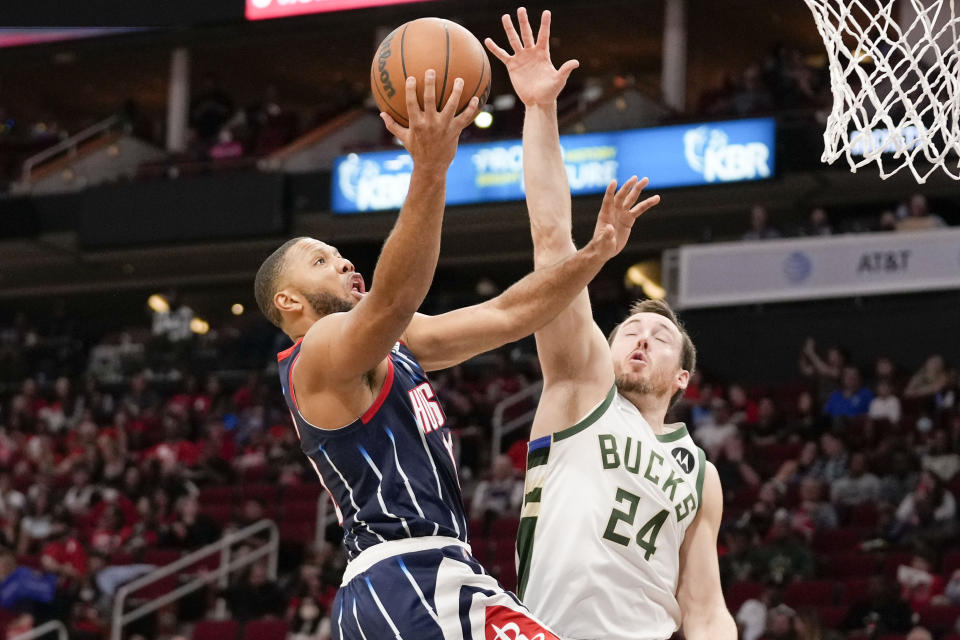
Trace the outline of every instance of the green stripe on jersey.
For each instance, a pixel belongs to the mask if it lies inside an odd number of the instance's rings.
[[[525,589],[529,578],[535,532],[537,521],[537,517],[525,517],[520,520],[517,536],[517,551],[519,559],[517,596],[522,600],[524,596]]]
[[[680,427],[666,434],[655,434],[658,441],[665,443],[670,443],[685,437],[688,433],[686,425],[682,424]]]
[[[556,432],[553,436],[554,442],[568,438],[584,430],[598,420],[607,410],[615,397],[617,390],[614,384],[611,388],[603,402],[584,419],[569,428]]]
[[[706,460],[705,459],[705,453],[703,449],[698,447],[698,463],[699,465],[696,483],[697,503],[697,510],[699,511],[702,501],[702,491],[704,480]]]
[[[548,462],[550,450],[550,446],[547,445],[528,452],[527,457],[527,468],[528,470],[538,466],[544,465]]]
[[[534,489],[525,495],[524,499],[524,503],[533,502],[541,502],[541,497],[542,489],[543,488],[539,487]]]

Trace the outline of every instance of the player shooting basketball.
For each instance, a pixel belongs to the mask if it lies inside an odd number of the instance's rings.
[[[495,637],[554,639],[517,600],[479,567],[467,544],[467,525],[446,420],[424,372],[450,366],[533,332],[567,306],[607,261],[624,246],[637,211],[630,208],[632,191],[607,192],[591,243],[552,266],[532,273],[490,301],[430,318],[416,313],[428,290],[438,258],[444,204],[446,172],[455,155],[460,132],[477,114],[476,97],[460,116],[454,113],[464,86],[460,78],[442,111],[436,108],[435,73],[426,72],[423,108],[418,107],[415,78],[408,78],[405,89],[410,126],[404,129],[383,113],[387,129],[401,140],[414,161],[408,196],[380,256],[369,293],[351,263],[332,246],[311,238],[297,238],[282,245],[260,266],[255,285],[258,304],[264,314],[296,343],[278,356],[282,388],[304,451],[334,502],[350,560],[331,612],[334,639],[406,638],[410,640]]]
[[[532,428],[524,502],[518,538],[518,593],[533,613],[564,637],[616,640],[663,640],[682,627],[686,640],[736,638],[736,626],[725,605],[721,589],[716,545],[722,510],[722,494],[717,473],[682,425],[663,424],[669,407],[682,395],[695,365],[695,347],[666,303],[640,302],[607,340],[594,322],[586,289],[569,307],[535,335],[544,378],[543,391]],[[555,70],[549,54],[550,13],[544,12],[536,40],[525,10],[518,10],[519,35],[508,14],[502,18],[513,56],[487,39],[487,48],[507,66],[513,86],[526,108],[523,136],[524,177],[535,253],[536,270],[574,255],[570,193],[558,136],[556,100],[576,62],[570,60]],[[632,203],[647,182],[633,178],[624,185]],[[660,201],[655,195],[636,206],[645,209]]]

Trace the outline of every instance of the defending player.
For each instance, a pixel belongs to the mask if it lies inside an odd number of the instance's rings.
[[[556,638],[474,561],[467,543],[467,527],[448,428],[425,371],[444,368],[533,332],[566,306],[624,244],[637,211],[630,211],[627,191],[605,196],[593,239],[584,249],[519,281],[501,295],[482,304],[433,317],[415,314],[428,290],[438,258],[447,169],[454,157],[460,132],[475,117],[476,98],[460,116],[453,114],[464,85],[459,78],[444,109],[435,109],[435,74],[427,71],[423,110],[417,104],[415,79],[409,78],[405,88],[411,127],[405,129],[383,114],[387,129],[402,141],[414,163],[407,199],[380,256],[369,294],[352,264],[333,247],[309,237],[287,241],[262,264],[255,283],[258,304],[265,315],[296,342],[277,357],[283,391],[304,451],[334,501],[350,560],[330,615],[335,638],[366,640],[401,637],[408,640],[514,638]]]
[[[584,289],[570,307],[535,335],[545,383],[532,429],[523,509],[518,538],[518,594],[536,615],[563,637],[631,640],[668,638],[681,626],[687,640],[736,638],[736,627],[725,606],[720,584],[716,543],[723,505],[718,473],[691,439],[684,425],[664,425],[666,411],[683,393],[695,364],[695,347],[664,302],[638,303],[607,341],[593,320],[588,294]],[[556,99],[577,62],[571,60],[555,70],[549,55],[550,13],[544,12],[536,41],[524,8],[519,9],[520,36],[507,14],[502,19],[513,56],[487,39],[487,48],[507,66],[512,83],[526,110],[523,137],[524,175],[535,253],[537,270],[576,253],[571,237],[571,201],[557,130]],[[633,177],[624,187],[637,190],[648,184]],[[652,206],[660,200],[655,196],[637,206]]]

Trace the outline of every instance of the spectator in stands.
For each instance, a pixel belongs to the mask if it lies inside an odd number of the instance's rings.
[[[282,617],[286,610],[286,599],[276,583],[268,578],[266,567],[261,561],[252,565],[242,580],[236,586],[229,588],[225,594],[227,603],[233,618],[240,621],[251,620],[267,616]]]
[[[840,640],[841,636],[834,632],[825,630],[824,626],[817,609],[810,607],[805,607],[798,610],[797,614],[794,619],[794,631],[796,640]]]
[[[331,626],[330,619],[321,608],[318,602],[311,596],[299,598],[290,617],[290,633],[289,640],[328,640],[331,636]]]
[[[901,598],[908,603],[915,612],[930,604],[933,599],[944,592],[944,580],[935,572],[934,564],[929,551],[925,550],[915,554],[908,565],[899,566],[897,572],[897,579],[901,589]]]
[[[889,383],[892,389],[898,389],[898,383],[896,366],[891,358],[887,356],[881,356],[875,359],[874,372],[874,382],[877,384],[884,381]]]
[[[807,338],[800,354],[798,364],[802,375],[816,379],[817,385],[817,396],[822,403],[839,385],[842,372],[847,363],[847,354],[838,346],[829,347],[824,358],[817,353],[816,344],[813,338]]]
[[[21,513],[25,505],[25,496],[11,487],[11,478],[9,473],[5,472],[0,472],[0,521],[4,520],[14,511]]]
[[[219,538],[220,530],[216,523],[208,516],[200,512],[199,502],[196,497],[190,495],[180,498],[177,505],[177,518],[171,523],[164,540],[164,545],[182,549],[195,549],[214,542]]]
[[[785,604],[781,603],[768,611],[767,616],[766,630],[761,640],[796,640],[794,627],[796,614],[795,610]]]
[[[924,364],[911,378],[903,394],[905,398],[931,401],[949,385],[949,377],[943,355],[934,354],[927,359]]]
[[[799,490],[800,502],[791,515],[793,529],[801,534],[808,540],[812,540],[813,534],[817,531],[836,528],[838,521],[837,515],[833,505],[823,499],[823,484],[816,477],[807,477],[801,482]]]
[[[21,534],[17,550],[20,554],[36,552],[45,541],[56,533],[61,523],[55,520],[50,500],[50,491],[45,484],[34,484],[29,493],[24,517],[21,524]]]
[[[734,432],[723,444],[720,455],[714,461],[724,492],[729,496],[735,495],[744,487],[758,488],[762,482],[760,476],[756,471],[746,460],[743,439],[738,433]]]
[[[875,637],[892,633],[904,633],[911,627],[912,612],[907,604],[900,598],[895,586],[881,576],[875,575],[869,578],[866,595],[852,604],[842,624],[842,628],[850,632],[857,632],[866,637]]]
[[[720,398],[714,398],[712,402],[712,420],[701,424],[692,435],[699,446],[703,448],[711,460],[717,459],[727,440],[737,434],[737,427],[732,420],[732,416],[728,402]]]
[[[955,569],[952,574],[949,581],[946,585],[944,591],[948,603],[954,605],[960,605],[960,569]]]
[[[516,475],[512,460],[506,455],[500,455],[494,461],[490,477],[479,482],[475,489],[471,506],[471,518],[484,521],[485,531],[497,518],[508,515],[514,516],[519,514],[519,509],[523,499],[523,482]]]
[[[859,370],[853,366],[847,366],[842,369],[841,388],[833,392],[828,398],[824,408],[824,413],[832,418],[851,417],[862,415],[868,412],[870,404],[873,399],[873,393],[867,388],[862,385]]]
[[[762,638],[767,629],[768,619],[768,611],[782,604],[782,588],[775,584],[767,584],[758,598],[751,598],[743,602],[736,614],[735,618],[740,632],[740,639],[745,640],[757,640]]]
[[[845,475],[847,470],[848,458],[847,450],[843,440],[833,433],[827,432],[820,437],[820,449],[822,453],[823,466],[810,474],[825,483],[832,483]]]
[[[901,413],[901,406],[899,398],[893,395],[891,383],[887,380],[880,380],[876,386],[876,395],[871,401],[869,406],[868,415],[871,419],[878,420],[885,420],[894,425],[899,424]]]
[[[746,425],[752,425],[758,420],[758,412],[756,403],[750,399],[742,385],[736,383],[728,386],[727,395],[731,413],[731,421],[739,427]]]
[[[63,504],[71,515],[77,515],[85,513],[90,507],[96,488],[90,482],[90,470],[83,464],[77,464],[74,468],[72,475],[72,485],[67,490],[63,498]]]
[[[725,585],[752,580],[758,573],[761,567],[762,559],[757,552],[757,544],[755,532],[748,524],[738,524],[725,528],[723,539],[726,551],[720,558],[719,563],[722,580]]]
[[[874,230],[878,232],[893,232],[897,231],[898,220],[894,211],[888,209],[881,212],[877,220]]]
[[[922,626],[915,626],[907,635],[905,640],[934,640],[933,636],[929,630]]]
[[[795,410],[786,423],[784,430],[787,440],[792,442],[816,440],[821,433],[824,419],[817,409],[811,391],[802,391],[797,397]]]
[[[897,231],[910,231],[942,228],[947,226],[943,218],[935,214],[930,213],[928,205],[927,198],[922,194],[917,193],[912,195],[905,207],[902,207],[902,215],[897,216],[901,219],[897,224]]]
[[[712,411],[712,404],[715,397],[714,384],[707,382],[702,382],[699,388],[699,394],[697,400],[691,403],[689,421],[694,432],[702,425],[714,421],[714,417]]]
[[[207,142],[213,139],[224,125],[232,116],[234,112],[234,103],[231,97],[222,89],[215,74],[209,72],[204,75],[196,92],[190,108],[190,125],[200,141]]]
[[[743,240],[748,241],[762,240],[780,238],[780,232],[769,225],[769,215],[766,207],[759,205],[755,205],[751,208],[750,217],[750,228],[743,236]]]
[[[793,528],[790,514],[783,508],[774,513],[773,523],[767,535],[767,541],[761,548],[762,559],[761,578],[780,584],[785,584],[798,579],[808,579],[813,576],[814,564],[812,555],[806,544],[798,537]]]
[[[831,492],[831,499],[834,505],[841,508],[855,507],[864,504],[873,504],[879,500],[881,483],[879,478],[868,471],[866,455],[862,452],[856,452],[851,455],[849,468],[846,474],[833,482],[830,488]]]
[[[921,458],[921,465],[922,469],[929,471],[939,478],[944,484],[949,484],[960,470],[960,454],[950,448],[950,433],[944,429],[938,429],[932,433],[928,450]]]
[[[881,478],[880,500],[883,504],[898,506],[913,489],[917,482],[916,464],[910,453],[901,449],[896,449],[890,454],[889,463],[882,466],[886,471]]]
[[[895,542],[924,541],[932,547],[943,541],[952,539],[957,530],[955,497],[940,481],[938,477],[928,471],[922,471],[915,488],[901,502],[895,514],[895,521],[887,536],[888,540]]]
[[[757,404],[757,420],[749,429],[750,442],[755,446],[767,446],[784,439],[785,431],[777,411],[773,398],[765,395]]]
[[[826,209],[818,206],[811,210],[807,223],[801,230],[801,235],[806,236],[828,236],[833,234],[833,229],[830,223]]]

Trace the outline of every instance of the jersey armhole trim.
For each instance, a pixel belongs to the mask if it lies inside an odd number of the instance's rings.
[[[674,430],[664,434],[655,434],[656,439],[662,443],[670,443],[678,440],[688,435],[688,431],[685,424],[681,424],[681,426]]]
[[[698,451],[698,470],[696,482],[697,504],[697,511],[699,512],[702,502],[702,490],[704,481],[706,460],[704,449],[697,447]]]
[[[579,422],[570,427],[554,433],[553,438],[554,442],[568,438],[586,429],[594,423],[606,412],[613,400],[616,394],[616,385],[613,385],[604,400],[589,414]]]
[[[382,387],[375,401],[360,418],[361,422],[365,424],[369,423],[380,409],[384,403],[392,388],[394,377],[394,364],[389,355],[387,359],[388,365],[388,370]]]

